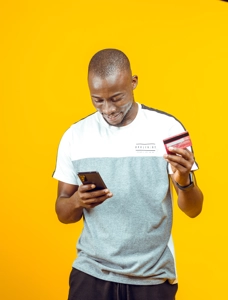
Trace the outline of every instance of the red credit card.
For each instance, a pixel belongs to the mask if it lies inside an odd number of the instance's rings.
[[[163,140],[164,146],[165,144],[166,152],[169,154],[175,154],[168,150],[169,147],[184,148],[185,148],[192,145],[192,143],[188,132],[186,131],[182,133],[165,139]]]

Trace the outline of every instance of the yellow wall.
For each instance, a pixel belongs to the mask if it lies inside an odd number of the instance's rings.
[[[75,0],[1,1],[0,5],[0,102],[1,199],[0,212],[1,216],[0,277],[0,299],[7,300],[59,300],[66,299],[68,288],[68,276],[75,253],[75,243],[83,224],[65,225],[58,222],[54,210],[57,182],[50,177],[55,167],[56,152],[61,135],[72,123],[94,111],[90,101],[86,80],[87,64],[92,55],[102,48],[113,47],[122,49],[130,58],[133,70],[139,77],[139,85],[135,93],[136,100],[145,104],[171,113],[181,120],[190,131],[200,169],[197,173],[198,182],[205,195],[204,211],[197,219],[189,219],[174,206],[174,236],[180,285],[177,300],[227,299],[226,290],[228,261],[227,254],[227,213],[228,209],[227,188],[227,108],[228,90],[227,86],[228,54],[228,3],[214,0],[166,0],[158,1],[152,0],[80,1]]]

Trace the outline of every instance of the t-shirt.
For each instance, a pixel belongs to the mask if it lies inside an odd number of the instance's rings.
[[[171,234],[172,222],[172,197],[169,178],[168,174],[172,173],[171,168],[163,157],[165,150],[163,139],[183,132],[185,129],[179,121],[167,113],[150,108],[138,103],[139,108],[136,118],[128,125],[120,127],[111,126],[103,118],[99,112],[90,115],[71,126],[64,134],[59,145],[56,169],[52,177],[69,184],[80,185],[81,183],[76,173],[87,171],[98,171],[109,189],[114,196],[95,208],[83,210],[84,227],[77,244],[77,257],[73,263],[73,267],[90,275],[108,281],[128,284],[145,285],[158,284],[167,280],[171,283],[177,283],[174,250]],[[195,162],[191,170],[195,170],[199,167]]]

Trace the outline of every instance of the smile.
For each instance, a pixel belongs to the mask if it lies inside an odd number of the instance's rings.
[[[108,115],[106,115],[106,118],[110,120],[114,120],[118,118],[121,113],[117,113],[117,114],[112,115],[114,114]]]
[[[118,120],[118,118],[121,114],[121,112],[119,112],[119,113],[107,115],[108,114],[102,114],[105,119],[109,121],[115,121],[117,118]]]

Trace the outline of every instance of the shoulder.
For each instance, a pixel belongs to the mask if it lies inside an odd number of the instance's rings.
[[[68,144],[72,142],[75,138],[84,134],[87,132],[88,134],[89,129],[94,128],[94,127],[97,122],[97,112],[87,116],[84,118],[79,120],[70,126],[63,134],[61,140],[62,143],[66,143]]]
[[[70,128],[72,129],[70,130],[76,129],[82,126],[90,125],[96,122],[97,122],[97,116],[98,112],[95,112],[77,121],[73,124],[72,124]]]
[[[69,135],[73,136],[78,134],[82,134],[84,132],[89,130],[90,129],[95,127],[98,123],[98,119],[97,112],[95,112],[77,121],[73,124],[72,123],[71,127],[64,133],[69,136]]]
[[[153,122],[158,124],[160,125],[172,127],[172,126],[179,125],[184,128],[184,126],[179,119],[178,119],[173,115],[165,111],[160,110],[150,107],[147,106],[143,104],[141,104],[141,110],[145,117],[147,117],[153,121]]]

